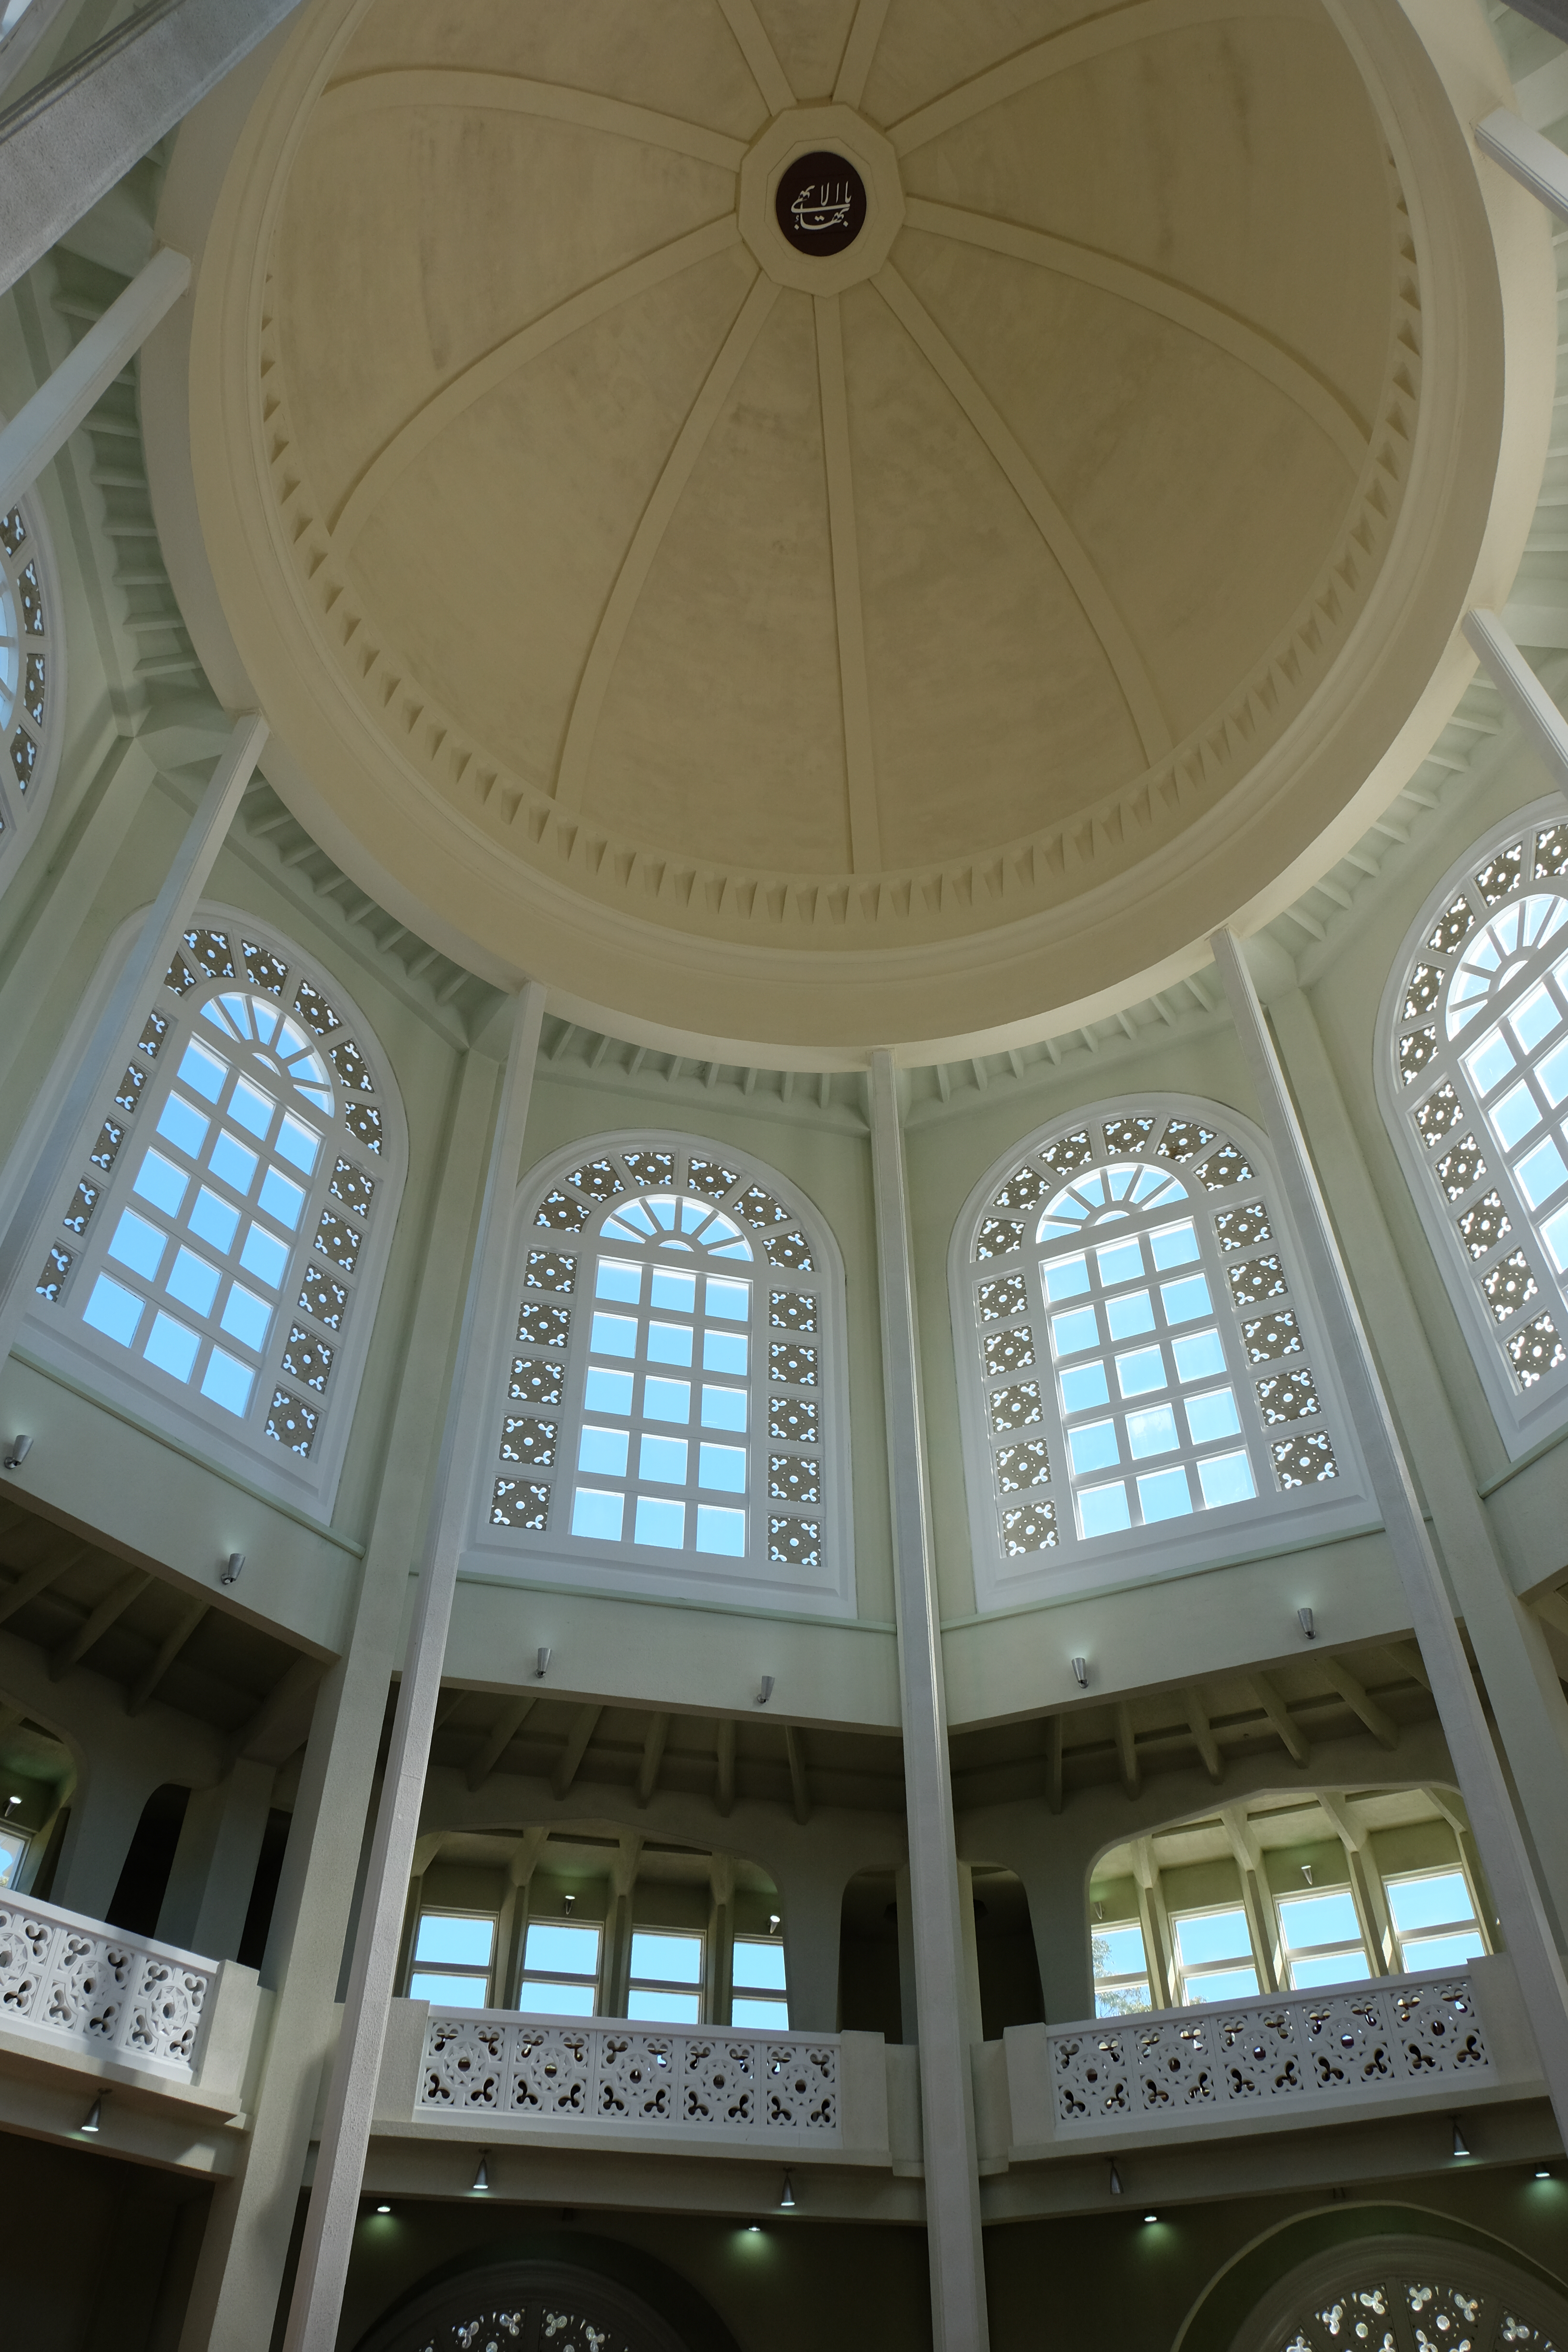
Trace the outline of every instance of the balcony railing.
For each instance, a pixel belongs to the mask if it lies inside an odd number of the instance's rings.
[[[168,2079],[192,2083],[201,2061],[204,2022],[220,1963],[140,1937],[135,1937],[48,1904],[0,1893],[0,2021],[66,2047],[107,2056]]]
[[[1493,2071],[1469,1973],[1442,1973],[1403,1978],[1046,2029],[1055,2138],[1073,2139],[1108,2130],[1216,2121],[1236,2113],[1273,2111],[1283,2123],[1291,2111],[1355,2108],[1426,2089],[1451,2095],[1457,2086],[1485,2083]]]
[[[513,2011],[432,2010],[426,2021],[416,2117],[447,2116],[470,2122],[489,2116],[594,2132],[625,2127],[640,2135],[710,2135],[716,2144],[808,2142],[825,2148],[841,2144],[838,2036],[784,2035],[754,2029],[660,2030],[616,2021],[572,2021],[521,2016]]]

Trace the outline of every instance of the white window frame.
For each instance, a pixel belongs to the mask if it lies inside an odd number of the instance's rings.
[[[406,1979],[411,1989],[416,1977],[468,1980],[483,1974],[487,1997],[481,2003],[470,2005],[485,2010],[495,2006],[495,1972],[500,1958],[500,1918],[497,1913],[462,1909],[454,1906],[422,1906],[416,1917]],[[489,1957],[483,1968],[475,1965],[418,1959],[417,1952],[420,1932],[427,1918],[454,1918],[467,1921],[488,1920],[491,1929]]]
[[[749,2021],[744,2014],[736,2015],[737,2003],[743,2012],[748,2004],[767,2000],[780,2001],[788,2012],[789,1996],[789,1979],[786,1955],[780,1936],[737,1933],[731,1937],[730,2003],[731,2012],[729,2023],[744,2026]],[[734,1977],[734,1954],[742,1948],[753,1947],[778,1951],[784,1961],[784,1987],[777,1990],[737,1985]]]
[[[1142,1920],[1133,1918],[1113,1921],[1094,1920],[1090,1927],[1091,1980],[1096,2016],[1146,2015],[1153,2009],[1153,1977],[1149,1963],[1147,1939]],[[1143,1969],[1133,1972],[1100,1971],[1095,1966],[1094,1945],[1096,1938],[1131,1932],[1137,1933],[1143,1957]],[[1101,2010],[1100,2004],[1102,1992],[1110,1997],[1136,1990],[1141,1989],[1145,1996],[1142,2008]]]
[[[1297,1238],[1262,1135],[1226,1107],[1192,1097],[1149,1093],[1082,1106],[1027,1135],[995,1161],[971,1194],[954,1228],[948,1265],[978,1611],[984,1612],[1053,1595],[1098,1590],[1324,1540],[1379,1525],[1352,1427],[1304,1274]],[[1079,1533],[1078,1497],[1108,1477],[1122,1476],[1131,1491],[1142,1466],[1128,1460],[1121,1417],[1140,1400],[1111,1395],[1108,1407],[1067,1412],[1051,1352],[1051,1318],[1064,1303],[1046,1298],[1041,1263],[1077,1255],[1071,1241],[1035,1241],[1044,1211],[1061,1187],[1102,1167],[1141,1164],[1163,1171],[1189,1194],[1089,1232],[1088,1257],[1121,1233],[1152,1231],[1192,1216],[1199,1259],[1110,1287],[1152,1292],[1184,1275],[1205,1274],[1226,1369],[1184,1384],[1181,1397],[1230,1386],[1241,1424],[1239,1434],[1199,1444],[1182,1432],[1177,1447],[1149,1458],[1143,1475],[1168,1465],[1194,1465],[1226,1448],[1247,1450],[1256,1491],[1253,1497],[1091,1537]],[[1332,1475],[1281,1489],[1274,1452],[1302,1435],[1327,1438]],[[1117,1421],[1121,1469],[1073,1472],[1068,1433],[1086,1431],[1097,1415]],[[1222,1183],[1197,1178],[1225,1150],[1236,1151],[1247,1174]],[[991,1364],[985,1346],[1016,1334],[1015,1371]],[[1228,1278],[1254,1267],[1253,1284],[1279,1286],[1244,1298]],[[1267,1231],[1253,1240],[1245,1213],[1262,1203]],[[1105,1138],[1108,1127],[1139,1137],[1135,1148],[1118,1148]],[[1181,1126],[1210,1139],[1178,1155]],[[1110,1361],[1117,1345],[1108,1337],[1083,1360]],[[1038,1390],[1002,1408],[994,1401],[1015,1386]],[[1031,1415],[1004,1429],[995,1415],[1007,1409]],[[1149,1344],[1166,1345],[1163,1308]],[[1276,1360],[1254,1350],[1283,1343],[1289,1350]],[[1089,1297],[1102,1313],[1098,1265]],[[1084,1136],[1089,1156],[1070,1165]],[[1215,1220],[1230,1220],[1224,1246]],[[1295,1323],[1267,1329],[1279,1315]]]
[[[1426,1940],[1473,1931],[1486,1955],[1492,1948],[1468,1873],[1458,1855],[1452,1863],[1417,1870],[1401,1871],[1384,1876],[1382,1882],[1389,1905],[1390,1924],[1405,1973],[1418,1973],[1431,1964],[1421,1961],[1418,1948]],[[1400,1886],[1456,1875],[1464,1887],[1470,1907],[1468,1916],[1410,1931],[1410,1941],[1415,1955],[1413,1958],[1405,1950],[1405,1937],[1399,1928],[1393,1906],[1393,1891]]]
[[[531,2013],[527,1994],[530,1985],[581,1987],[591,1990],[593,1996],[592,2015],[598,2015],[606,1943],[605,1924],[563,1914],[560,1916],[530,1916],[524,1927],[522,1967],[517,2007],[524,2013]],[[542,1968],[530,1969],[527,1963],[527,1938],[535,1927],[543,1928],[566,1927],[596,1935],[597,1965],[592,1974]],[[569,2015],[573,2012],[536,2012]]]
[[[519,1189],[501,1340],[489,1385],[493,1427],[488,1433],[462,1568],[466,1572],[810,1615],[853,1616],[856,1609],[849,1468],[849,1405],[842,1258],[827,1222],[795,1182],[752,1155],[692,1132],[637,1128],[586,1137],[537,1164]],[[751,1261],[713,1261],[703,1272],[751,1279],[746,1553],[739,1557],[637,1542],[631,1501],[640,1417],[624,1416],[634,1435],[624,1484],[629,1502],[619,1541],[572,1532],[573,1496],[584,1423],[616,1418],[585,1411],[597,1259],[635,1255],[605,1232],[617,1207],[646,1193],[699,1197],[734,1222],[752,1249]],[[772,1323],[772,1294],[811,1297],[817,1328],[798,1336],[816,1355],[812,1383],[768,1379],[771,1348],[789,1346],[795,1335]],[[794,1402],[816,1404],[811,1435],[773,1435],[774,1396],[786,1421]],[[771,1264],[766,1249],[800,1235],[807,1248],[809,1270]],[[596,1200],[570,1179],[599,1165],[620,1189]],[[673,1177],[641,1180],[622,1157],[627,1152],[673,1163]],[[770,1494],[772,1485],[815,1475],[821,1502]],[[732,1172],[736,1181],[715,1192],[690,1177],[691,1162]],[[544,1518],[543,1527],[500,1524],[500,1512]],[[776,1220],[745,1202],[756,1192],[784,1212]],[[773,1550],[794,1547],[816,1558],[774,1559]],[[695,1453],[703,1433],[694,1419],[684,1431]],[[773,1461],[803,1465],[803,1472],[770,1469]],[[732,1433],[710,1430],[710,1440],[735,1442]],[[519,1375],[520,1363],[547,1369]]]
[[[342,1017],[322,1047],[348,1041],[357,1047],[372,1080],[368,1099],[380,1117],[378,1151],[344,1131],[341,1113],[351,1097],[333,1074],[334,1117],[307,1192],[249,1404],[242,1420],[84,1323],[81,1316],[122,1211],[143,1206],[132,1190],[202,1004],[221,993],[264,994],[249,982],[199,971],[195,984],[178,996],[164,982],[150,992],[148,1041],[161,1018],[167,1025],[153,1049],[140,1044],[95,1110],[89,1141],[54,1203],[39,1245],[40,1273],[60,1282],[54,1300],[34,1289],[26,1323],[26,1343],[47,1367],[206,1460],[318,1521],[331,1520],[407,1171],[406,1127],[394,1074],[374,1031],[338,977],[274,926],[232,906],[203,901],[186,928],[249,942],[287,967],[288,1012],[300,982],[308,982]],[[342,1276],[349,1297],[340,1328],[320,1327],[298,1305],[324,1211],[348,1227],[358,1223],[331,1193],[340,1156],[375,1182],[353,1270]],[[35,1142],[84,1045],[142,919],[122,925],[77,1016],[17,1149]],[[273,1394],[280,1390],[320,1415],[307,1456],[265,1433]],[[333,1350],[323,1392],[282,1360],[294,1328]],[[107,1170],[92,1163],[109,1119],[123,1137]],[[81,1232],[63,1222],[83,1215],[82,1185],[98,1188]],[[221,1048],[220,1033],[200,1021],[199,1034]],[[71,1260],[61,1275],[57,1252]],[[128,1092],[135,1109],[120,1107]]]
[[[1230,2000],[1251,2000],[1263,1990],[1263,1981],[1246,1905],[1238,1895],[1235,1901],[1200,1906],[1170,1913],[1171,1962],[1176,1990],[1182,1995],[1178,2007],[1210,2005],[1201,1994],[1194,2000],[1192,1986],[1247,1966],[1255,1978],[1253,1992],[1225,1996]],[[1181,1954],[1180,1927],[1187,1922],[1234,1915],[1241,1918],[1244,1944],[1233,1957],[1221,1960],[1184,1964]]]
[[[703,1929],[633,1925],[629,1939],[627,1990],[627,2019],[658,2026],[679,2021],[653,2019],[637,2020],[631,2005],[634,1996],[644,1991],[666,1993],[696,2002],[692,2023],[703,2023],[707,1979],[708,1936]],[[637,1939],[668,1937],[697,1945],[697,1972],[694,1978],[677,1979],[636,1973]]]
[[[1556,874],[1535,871],[1540,837],[1565,825],[1561,800],[1552,795],[1529,804],[1475,840],[1433,890],[1400,947],[1379,1009],[1374,1061],[1378,1100],[1436,1263],[1510,1456],[1518,1460],[1568,1423],[1568,1273],[1558,1273],[1540,1230],[1568,1197],[1559,1193],[1533,1213],[1522,1198],[1510,1167],[1537,1145],[1542,1127],[1505,1154],[1461,1058],[1532,992],[1542,972],[1568,954],[1568,924],[1530,956],[1521,971],[1450,1040],[1447,1010],[1466,951],[1485,926],[1516,900],[1547,893],[1568,903],[1568,866]],[[1510,1360],[1510,1344],[1544,1314],[1553,1324],[1563,1361],[1522,1382]],[[1511,1271],[1504,1264],[1517,1254],[1522,1255],[1536,1289],[1500,1320],[1483,1292],[1489,1280],[1506,1307]],[[1477,919],[1454,950],[1432,948],[1440,921],[1463,896]],[[1518,882],[1489,901],[1478,877],[1500,878],[1497,863],[1518,841],[1525,845]],[[1495,1191],[1510,1227],[1472,1258],[1459,1226],[1468,1220],[1475,1241],[1489,1231],[1487,1202]],[[1473,1139],[1486,1171],[1449,1197],[1446,1187],[1468,1172],[1459,1152]],[[1443,1089],[1451,1087],[1460,1112],[1428,1149],[1415,1122],[1423,1115],[1429,1133],[1446,1114]],[[1426,1011],[1405,1014],[1433,986],[1422,972],[1438,974],[1442,985]],[[1531,1066],[1554,1050],[1560,1039],[1541,1042]],[[1407,1085],[1400,1073],[1424,1055]],[[1500,1099],[1512,1081],[1505,1080],[1493,1093]]]
[[[60,592],[47,529],[37,499],[24,496],[0,513],[0,896],[9,886],[42,824],[59,769],[66,700],[66,646]],[[40,718],[28,695],[27,657],[40,656],[43,672]],[[19,737],[32,745],[32,771],[23,786],[15,750]],[[30,566],[36,595],[26,596],[43,626],[35,629],[24,610],[24,573]],[[16,675],[14,692],[5,683],[15,618]],[[16,516],[26,535],[14,552],[10,545]]]
[[[1294,1965],[1299,1961],[1347,1958],[1358,1958],[1362,1964],[1360,1975],[1342,1979],[1349,1983],[1370,1979],[1374,1973],[1372,1958],[1361,1925],[1352,1887],[1348,1885],[1304,1886],[1275,1898],[1280,1942],[1280,1956],[1290,1990],[1310,1992],[1322,1989],[1315,1985],[1297,1987],[1294,1976]],[[1290,1906],[1315,1898],[1342,1896],[1348,1901],[1358,1922],[1355,1937],[1318,1945],[1292,1945],[1287,1933]]]

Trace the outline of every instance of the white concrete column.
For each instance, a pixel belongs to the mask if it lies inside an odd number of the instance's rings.
[[[603,2013],[622,2019],[627,2014],[634,1923],[635,1884],[643,1844],[642,1836],[622,1834],[609,1874],[609,1899],[606,1906],[601,1979]]]
[[[104,1094],[123,1067],[211,871],[268,735],[266,720],[253,715],[239,719],[194,814],[163,883],[122,965],[75,1067],[60,1071],[56,1098],[44,1108],[42,1138],[32,1122],[0,1171],[0,1362],[7,1355],[27,1310],[40,1269],[47,1231],[57,1222],[89,1149],[89,1123],[101,1115]]]
[[[734,1856],[714,1853],[710,1859],[709,1872],[710,1896],[704,2007],[707,2022],[726,2027],[731,2021],[733,1958],[735,1870]]]
[[[276,1767],[239,1758],[221,1782],[191,1791],[156,1927],[158,1938],[215,1958],[237,1958],[265,1832]]]
[[[1221,1807],[1220,1819],[1231,1847],[1240,1880],[1242,1899],[1261,1991],[1272,1992],[1284,1989],[1288,1974],[1280,1944],[1278,1917],[1261,1853],[1242,1807]]]
[[[1173,1935],[1152,1852],[1152,1839],[1143,1837],[1134,1841],[1131,1851],[1138,1893],[1140,1922],[1149,1978],[1152,2006],[1157,2010],[1179,2005],[1181,1988],[1176,1965]]]
[[[907,1189],[897,1075],[889,1053],[876,1052],[870,1077],[872,1160],[892,1529],[925,2162],[925,2201],[935,2352],[984,2352],[988,2335],[969,2045],[964,2028],[967,1987],[945,1710],[938,1596],[929,1512]]]
[[[1537,752],[1559,793],[1568,795],[1568,724],[1495,613],[1478,608],[1465,614],[1462,631],[1529,743]],[[1568,166],[1568,156],[1560,159]]]
[[[60,365],[0,432],[0,512],[7,510],[26,491],[190,284],[190,259],[168,247],[154,255]]]
[[[44,80],[0,118],[0,181],[6,194],[0,213],[0,291],[15,283],[265,37],[291,14],[299,0],[154,0]]]
[[[76,1788],[49,1899],[90,1919],[105,1919],[146,1801],[164,1778],[159,1764],[152,1762],[140,1773],[129,1769],[125,1758],[104,1756]]]
[[[509,1864],[509,1889],[498,1924],[497,2000],[501,2007],[522,2008],[521,1987],[531,1903],[531,1878],[548,1837],[547,1828],[535,1826],[525,1832]]]
[[[1568,221],[1568,155],[1509,109],[1497,109],[1476,125],[1477,145],[1561,219]]]
[[[1352,1894],[1370,1965],[1376,1975],[1398,1974],[1396,1948],[1384,1890],[1371,1851],[1371,1833],[1364,1824],[1353,1819],[1342,1800],[1330,1792],[1319,1791],[1318,1801],[1338,1834],[1345,1855]]]
[[[1455,1769],[1488,1866],[1560,2132],[1568,2137],[1568,1988],[1457,1627],[1454,1612],[1270,1032],[1237,940],[1222,929],[1211,941],[1333,1355],[1355,1425]]]
[[[461,1544],[469,1516],[481,1449],[492,1424],[491,1401],[485,1391],[499,1332],[515,1199],[545,996],[543,987],[530,981],[517,998],[433,1492],[428,1525],[343,2016],[285,2342],[285,2352],[332,2352],[337,2330],[384,2038],[406,1890],[414,1853]]]

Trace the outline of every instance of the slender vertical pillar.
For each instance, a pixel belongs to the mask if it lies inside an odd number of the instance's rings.
[[[1524,736],[1537,752],[1559,793],[1568,794],[1568,724],[1495,613],[1475,608],[1465,615],[1463,632]],[[1561,159],[1568,170],[1567,156]]]
[[[1143,1837],[1133,1843],[1132,1854],[1138,1894],[1140,1920],[1149,1976],[1152,2004],[1156,2010],[1178,2005],[1181,1987],[1176,1970],[1172,1935],[1150,1838]]]
[[[872,1154],[910,1874],[910,1905],[922,2100],[926,2216],[935,2352],[984,2352],[988,2336],[969,2046],[965,2032],[966,1983],[934,1561],[930,1524],[905,1166],[896,1071],[889,1053],[878,1050],[870,1072]]]
[[[604,2014],[622,2018],[627,2014],[634,1927],[634,1890],[643,1842],[640,1835],[622,1835],[610,1871],[610,1895],[606,1909],[602,1977]]]
[[[37,86],[0,117],[0,176],[6,200],[0,215],[0,291],[8,287],[47,251],[240,60],[291,13],[299,0],[153,0]]]
[[[735,1868],[734,1856],[716,1853],[710,1858],[710,1905],[705,1987],[705,2011],[709,2023],[722,2027],[731,2023],[733,1960]]]
[[[1246,1820],[1244,1808],[1224,1807],[1219,1815],[1231,1847],[1240,1880],[1242,1901],[1261,1990],[1273,1993],[1283,1987],[1286,1974],[1275,1910],[1261,1853]]]
[[[266,720],[251,715],[238,720],[194,814],[157,898],[146,916],[74,1068],[63,1072],[58,1098],[47,1109],[41,1142],[30,1126],[0,1171],[0,1361],[4,1360],[21,1326],[40,1270],[46,1230],[63,1211],[66,1196],[86,1160],[89,1120],[100,1111],[102,1097],[124,1065],[219,852],[268,735]]]
[[[1320,1791],[1318,1802],[1334,1827],[1344,1852],[1353,1904],[1371,1967],[1376,1975],[1398,1974],[1397,1953],[1384,1891],[1370,1851],[1370,1832],[1364,1823],[1355,1821],[1341,1799],[1329,1792]]]
[[[484,1390],[494,1350],[545,992],[530,981],[517,999],[431,1503],[428,1526],[343,2016],[285,2342],[285,2352],[331,2352],[334,2346],[381,2062],[408,1877],[411,1871],[460,1551],[490,1412]]]
[[[190,283],[190,259],[171,248],[162,248],[154,255],[57,369],[0,432],[0,511],[7,510],[26,491],[114,381]]]
[[[1210,941],[1258,1099],[1332,1352],[1361,1444],[1453,1763],[1489,1871],[1560,2131],[1568,2138],[1568,1988],[1457,1627],[1454,1612],[1270,1033],[1237,941],[1223,929]]]
[[[509,1887],[497,1936],[501,1948],[498,1956],[497,2000],[501,2007],[524,2008],[521,1989],[531,1905],[531,1879],[549,1833],[545,1828],[536,1826],[525,1832],[509,1864]]]

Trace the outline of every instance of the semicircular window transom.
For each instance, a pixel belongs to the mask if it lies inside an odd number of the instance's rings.
[[[1522,2280],[1517,2300],[1507,2289],[1466,2277],[1461,2264],[1437,2269],[1403,2265],[1380,2268],[1369,2264],[1350,2273],[1345,2282],[1311,2296],[1309,2307],[1268,2332],[1267,2352],[1568,2352],[1564,2339],[1528,2312],[1529,2287]]]

